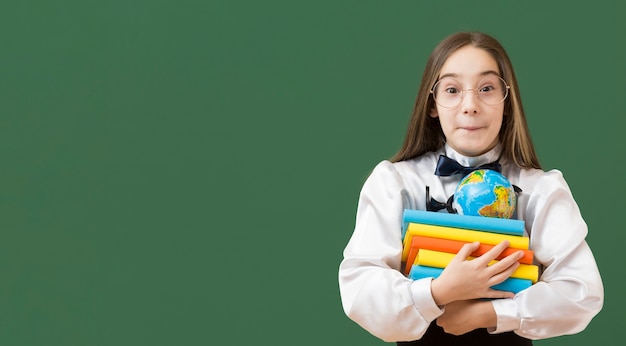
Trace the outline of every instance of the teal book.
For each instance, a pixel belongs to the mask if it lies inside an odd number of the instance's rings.
[[[499,284],[490,287],[496,290],[506,291],[516,293],[516,294],[532,285],[532,281],[527,279],[509,278]],[[430,277],[437,278],[442,272],[444,268],[438,268],[426,266],[417,265],[413,265],[411,269],[408,277],[413,280],[416,280]]]
[[[415,223],[458,228],[481,231],[518,236],[523,236],[525,225],[524,220],[507,219],[490,217],[463,215],[429,211],[405,209],[403,213],[402,236],[403,240],[409,223]]]

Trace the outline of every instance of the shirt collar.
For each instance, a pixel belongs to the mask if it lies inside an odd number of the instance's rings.
[[[468,166],[476,166],[488,163],[495,161],[499,159],[501,154],[502,148],[501,144],[499,143],[493,148],[487,152],[481,155],[472,157],[462,155],[456,151],[446,143],[444,149],[446,155],[460,163],[461,165]]]

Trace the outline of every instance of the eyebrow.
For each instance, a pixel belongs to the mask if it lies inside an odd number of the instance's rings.
[[[495,75],[501,77],[499,73],[496,71],[490,70],[486,70],[488,71],[481,72],[478,76]],[[439,80],[446,77],[453,77],[458,78],[459,76],[459,74],[455,73],[448,73],[441,75],[439,78]]]

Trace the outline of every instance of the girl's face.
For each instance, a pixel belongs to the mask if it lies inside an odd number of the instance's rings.
[[[484,50],[471,46],[466,46],[453,53],[443,65],[439,77],[440,82],[437,88],[436,105],[429,116],[439,119],[447,143],[456,151],[465,156],[478,156],[492,149],[498,142],[498,137],[503,119],[504,102],[494,103],[493,96],[488,96],[491,91],[500,88],[498,83],[499,69],[496,61]],[[448,107],[443,107],[438,103],[443,103]],[[453,101],[456,97],[458,104]],[[477,96],[481,92],[481,97]]]

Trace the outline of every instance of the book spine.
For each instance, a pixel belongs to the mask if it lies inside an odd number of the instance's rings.
[[[413,263],[416,253],[415,249],[424,249],[452,253],[457,253],[467,242],[432,237],[414,236],[413,235],[411,243],[407,263]],[[521,263],[526,264],[533,264],[533,258],[534,254],[532,250],[522,250],[509,247],[504,250],[496,259],[502,259],[518,251],[522,251],[524,255],[521,259],[517,260]],[[494,245],[480,244],[478,249],[473,252],[470,256],[478,257],[484,254],[493,248]]]
[[[532,285],[532,281],[527,279],[522,279],[510,277],[501,283],[490,287],[497,290],[512,292],[518,293]],[[436,279],[443,272],[443,268],[430,267],[419,265],[413,265],[410,270],[409,277],[410,279],[415,280],[431,277]]]
[[[417,223],[466,229],[521,236],[524,234],[525,224],[523,220],[508,219],[476,216],[452,214],[439,212],[434,212],[419,210],[405,209],[403,213],[402,238],[405,236],[409,223]]]
[[[451,261],[454,258],[455,254],[422,249],[418,251],[414,264],[431,267],[441,268],[445,268]],[[532,281],[532,283],[536,283],[538,279],[538,266],[525,264],[520,264],[516,270],[510,276],[514,278],[527,279]],[[489,265],[497,263],[497,260],[492,260]],[[473,257],[468,258],[473,260]]]

